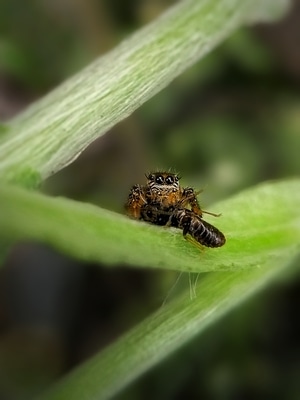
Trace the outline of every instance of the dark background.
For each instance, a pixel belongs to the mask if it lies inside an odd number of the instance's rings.
[[[300,123],[300,1],[294,1],[292,9],[282,21],[271,25],[261,25],[239,31],[207,57],[184,73],[167,88],[93,144],[71,165],[49,179],[43,186],[43,191],[52,195],[62,195],[121,212],[131,184],[144,182],[144,173],[152,169],[173,167],[180,173],[184,184],[206,189],[201,199],[206,208],[209,204],[262,181],[299,175]],[[0,273],[0,400],[28,399],[44,390],[54,381],[161,306],[178,274],[162,271],[132,270],[118,266],[109,269],[101,265],[83,265],[37,243],[20,243],[14,247]],[[192,342],[127,389],[119,398],[134,399],[180,399],[184,397],[208,399],[300,399],[300,347],[299,298],[300,281],[299,276],[292,281],[278,283],[210,329],[199,339]],[[0,5],[0,119],[5,122],[100,55],[117,45],[123,38],[156,17],[174,2],[165,0],[111,0],[35,1],[1,0]],[[188,279],[183,278],[178,286],[188,288]]]

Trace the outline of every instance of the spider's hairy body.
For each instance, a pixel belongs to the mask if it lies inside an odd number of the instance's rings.
[[[172,226],[183,230],[183,236],[189,235],[199,244],[209,247],[219,247],[223,245],[226,240],[224,235],[214,226],[203,220],[202,216],[205,211],[202,210],[197,199],[199,192],[195,192],[193,188],[189,187],[184,188],[180,186],[178,175],[170,172],[154,172],[146,175],[147,181],[146,185],[134,185],[131,190],[125,207],[128,215],[134,218],[143,220],[158,225],[163,225]]]

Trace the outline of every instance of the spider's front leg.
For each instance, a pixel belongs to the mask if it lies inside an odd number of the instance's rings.
[[[145,196],[145,190],[143,186],[138,185],[134,185],[131,189],[126,203],[125,205],[126,213],[131,217],[136,219],[140,219],[141,217],[141,207],[148,203],[147,202]]]
[[[193,188],[189,187],[185,188],[184,187],[182,194],[181,203],[184,208],[188,205],[191,207],[192,212],[193,212],[201,217],[202,217],[203,213],[203,211],[201,208],[197,199],[197,195],[203,191],[201,190],[196,192]]]
[[[197,199],[197,196],[204,190],[195,191],[192,187],[188,187],[183,189],[181,202],[184,208],[186,205],[190,205],[192,211],[202,219],[203,213],[211,215],[217,217],[218,217],[222,214],[216,214],[208,211],[202,210]]]

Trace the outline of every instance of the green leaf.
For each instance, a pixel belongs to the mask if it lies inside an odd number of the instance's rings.
[[[5,134],[8,130],[8,129],[7,125],[0,123],[0,137]]]
[[[95,206],[62,198],[51,198],[41,194],[10,186],[0,188],[0,234],[7,236],[12,240],[34,240],[49,244],[58,250],[81,260],[96,261],[109,265],[124,264],[140,267],[162,268],[193,272],[225,270],[233,270],[260,266],[269,260],[275,260],[287,251],[293,253],[300,245],[300,214],[299,210],[300,194],[300,180],[292,180],[287,182],[267,183],[246,191],[213,207],[212,211],[223,213],[220,218],[206,217],[208,221],[214,224],[226,235],[227,243],[219,249],[206,249],[202,251],[196,246],[184,239],[180,230],[173,228],[159,227],[130,219],[123,215],[108,211]]]
[[[113,50],[67,81],[41,100],[32,105],[23,113],[7,124],[9,130],[0,140],[0,176],[7,181],[23,183],[22,179],[28,175],[22,171],[31,171],[33,176],[44,179],[73,161],[93,140],[107,132],[109,128],[129,115],[142,104],[169,84],[172,80],[214,48],[237,28],[247,23],[263,20],[272,20],[283,14],[290,2],[286,0],[204,0],[184,0],[179,2],[159,18],[130,37]]]
[[[292,264],[292,254],[286,249],[275,262],[266,260],[260,264],[260,268],[250,268],[237,272],[218,272],[207,275],[198,285],[198,296],[191,301],[187,293],[175,302],[163,308],[122,337],[115,343],[98,354],[66,377],[49,392],[40,398],[44,400],[57,400],[70,399],[74,400],[89,399],[105,400],[110,398],[119,392],[127,385],[143,373],[169,355],[185,343],[214,323],[233,308],[240,304],[252,295],[263,288],[278,276],[288,274],[296,266]]]

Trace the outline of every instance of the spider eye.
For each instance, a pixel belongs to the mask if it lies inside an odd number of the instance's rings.
[[[167,176],[166,179],[166,183],[169,184],[173,184],[174,183],[174,179],[173,176]]]
[[[155,182],[158,184],[163,184],[164,182],[164,180],[162,176],[160,175],[155,178]]]
[[[148,174],[150,175],[146,176],[148,180],[153,181],[155,180],[155,175],[153,174]]]

